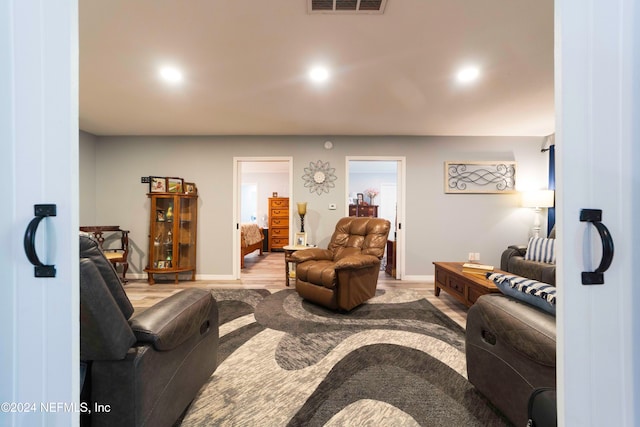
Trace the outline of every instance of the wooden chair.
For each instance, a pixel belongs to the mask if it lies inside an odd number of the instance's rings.
[[[126,283],[127,282],[126,275],[128,268],[128,261],[129,245],[128,230],[123,230],[118,226],[82,226],[79,230],[87,233],[91,233],[99,245],[105,256],[113,265],[117,270],[117,264],[122,264],[122,281]],[[120,248],[103,248],[103,244],[105,240],[104,233],[120,233]]]

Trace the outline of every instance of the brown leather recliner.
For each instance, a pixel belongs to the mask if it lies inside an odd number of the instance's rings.
[[[216,368],[219,335],[217,303],[208,290],[191,288],[172,295],[140,313],[135,313],[114,268],[92,238],[80,235],[80,357],[87,374],[83,377],[82,400],[93,410],[97,403],[103,410],[83,414],[82,425],[101,426],[172,426]]]
[[[349,311],[375,295],[380,266],[380,261],[384,254],[390,225],[388,220],[377,218],[367,218],[347,217],[339,220],[327,249],[311,248],[295,252],[292,256],[297,263],[296,270],[296,290],[301,297],[334,310]]]

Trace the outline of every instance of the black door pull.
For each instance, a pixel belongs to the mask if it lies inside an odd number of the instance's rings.
[[[580,213],[580,222],[590,222],[595,226],[600,236],[602,243],[602,257],[599,265],[594,272],[582,272],[582,284],[585,285],[604,284],[604,272],[610,267],[614,253],[614,244],[611,234],[606,226],[601,222],[602,218],[602,210],[596,209],[582,209]]]
[[[35,247],[35,238],[37,229],[42,219],[46,217],[56,216],[56,204],[39,204],[34,206],[34,217],[30,222],[25,232],[24,239],[24,248],[27,258],[34,266],[34,277],[56,277],[56,270],[54,265],[44,265],[39,259]]]

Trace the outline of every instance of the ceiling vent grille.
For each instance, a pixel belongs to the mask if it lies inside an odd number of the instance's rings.
[[[338,14],[342,13],[361,14],[383,14],[388,0],[308,0],[308,13],[313,14],[321,13],[328,14]]]

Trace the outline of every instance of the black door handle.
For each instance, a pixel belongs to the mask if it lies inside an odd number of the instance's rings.
[[[582,272],[582,285],[604,284],[604,272],[610,267],[614,253],[614,244],[611,234],[606,226],[601,222],[602,216],[602,210],[596,209],[582,209],[580,215],[580,222],[590,222],[595,226],[600,236],[602,243],[602,257],[599,265],[594,272]]]
[[[34,217],[30,222],[25,232],[24,239],[24,248],[27,258],[34,266],[34,277],[56,277],[56,270],[54,265],[45,265],[38,258],[35,247],[35,238],[37,229],[42,219],[51,216],[56,216],[56,204],[40,204],[38,205],[34,205]]]

